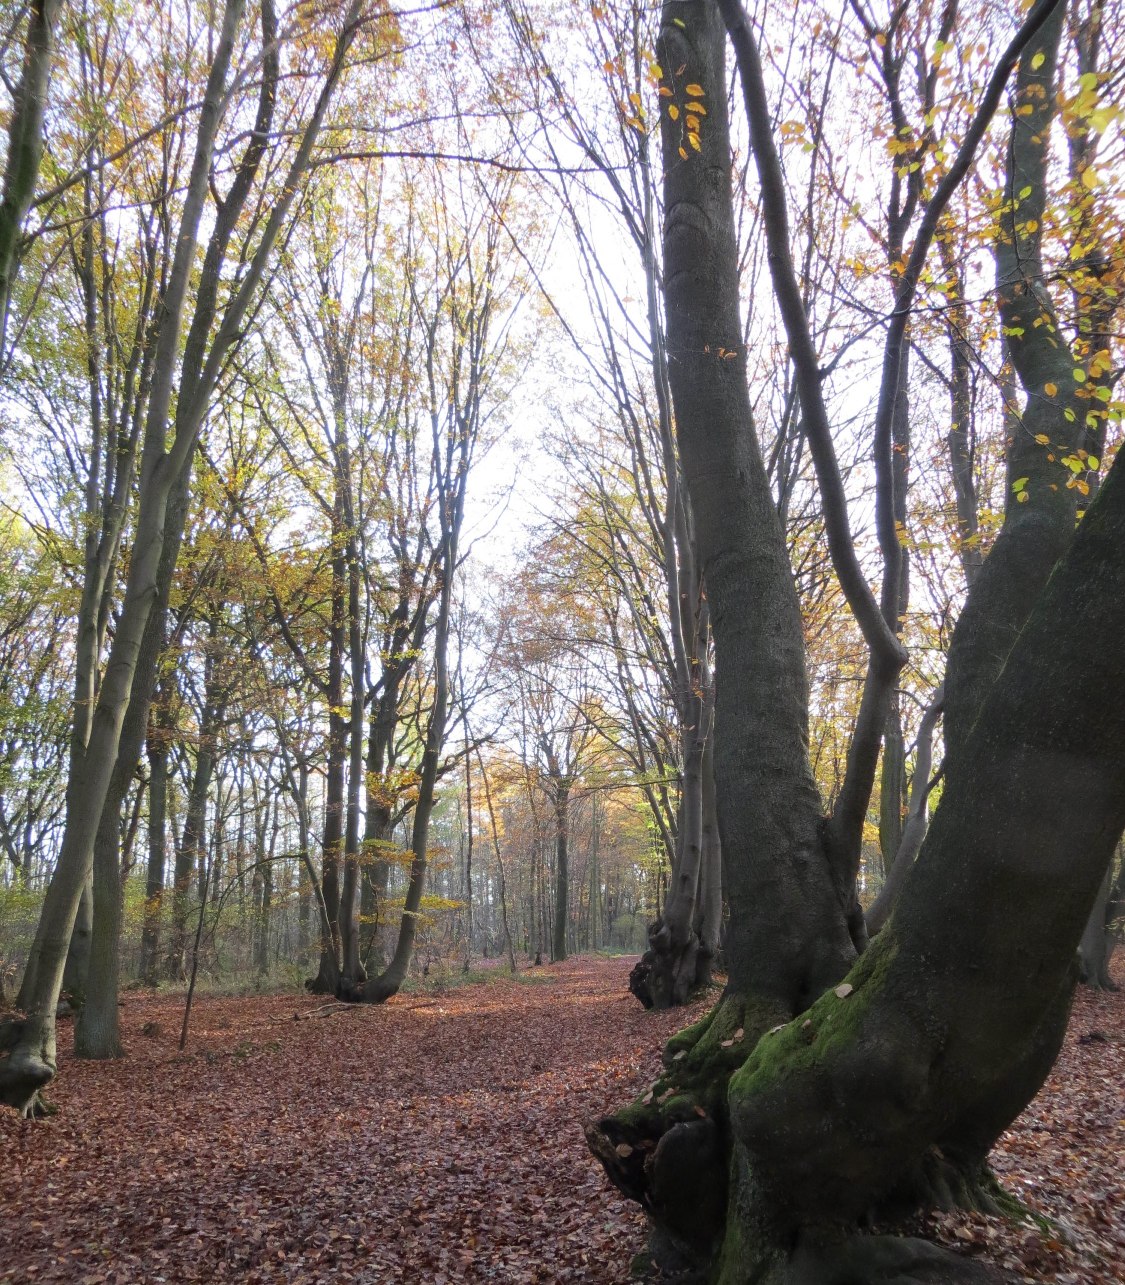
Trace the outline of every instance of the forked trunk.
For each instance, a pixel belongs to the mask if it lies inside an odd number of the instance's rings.
[[[728,946],[729,986],[715,1011],[667,1044],[663,1075],[636,1104],[588,1128],[589,1143],[621,1190],[643,1202],[654,1222],[654,1246],[668,1265],[727,1283],[837,1285],[857,1280],[984,1280],[988,1272],[916,1241],[852,1236],[847,1227],[895,1202],[991,1203],[984,1163],[992,1143],[1036,1091],[1058,1052],[1074,978],[1073,952],[1125,817],[1125,658],[1112,641],[1125,625],[1125,474],[1111,475],[993,686],[889,925],[853,967],[848,891],[834,877],[821,837],[819,801],[808,769],[802,633],[788,561],[751,427],[740,345],[730,209],[722,27],[713,4],[675,0],[665,5],[659,62],[669,72],[664,132],[669,353],[680,441],[712,613],[716,647],[716,782],[726,881],[733,910]],[[1088,655],[1113,657],[1097,683],[1088,681]]]

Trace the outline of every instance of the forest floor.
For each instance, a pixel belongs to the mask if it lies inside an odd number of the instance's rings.
[[[0,1281],[108,1285],[121,1282],[298,1282],[351,1283],[584,1282],[613,1285],[630,1281],[630,1261],[645,1245],[641,1212],[610,1189],[585,1147],[580,1123],[628,1101],[656,1075],[661,1042],[699,1012],[645,1013],[625,991],[630,959],[583,958],[486,982],[403,995],[384,1007],[335,1007],[303,995],[197,1000],[186,1052],[177,1052],[183,998],[127,992],[121,1016],[128,1058],[115,1062],[78,1062],[68,1056],[69,1030],[62,1032],[62,1071],[50,1095],[58,1114],[36,1123],[0,1113]],[[1125,1281],[1125,995],[1081,991],[1064,1051],[1046,1088],[995,1153],[1002,1179],[1043,1219],[1040,1226],[967,1215],[940,1215],[928,1220],[930,1234],[1009,1269],[1013,1279],[1096,1285]]]

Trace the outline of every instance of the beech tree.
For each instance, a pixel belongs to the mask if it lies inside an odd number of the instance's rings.
[[[38,1090],[54,1076],[56,1006],[68,944],[83,888],[92,869],[98,824],[111,787],[130,707],[139,717],[152,692],[152,672],[142,658],[155,652],[155,639],[146,639],[155,602],[174,569],[195,452],[211,398],[230,351],[258,294],[314,149],[335,87],[345,68],[363,10],[357,0],[341,16],[321,84],[287,161],[281,159],[281,189],[264,218],[235,289],[220,308],[221,269],[269,140],[279,71],[275,13],[268,1],[260,7],[262,74],[254,121],[226,191],[218,196],[194,314],[186,320],[195,259],[212,190],[212,169],[233,81],[237,80],[245,5],[239,0],[229,0],[216,18],[214,41],[196,129],[190,173],[180,211],[171,266],[163,285],[152,338],[153,372],[145,413],[138,473],[139,502],[123,602],[95,701],[84,699],[77,685],[64,837],[20,996],[28,1016],[6,1028],[4,1042],[11,1049],[0,1065],[0,1098],[24,1113],[35,1111]],[[110,987],[101,987],[109,1019],[98,1036],[108,1053],[116,1049],[116,1001],[108,1001]],[[132,757],[134,763],[141,744],[139,730]]]
[[[637,4],[594,7],[581,54],[597,93],[577,98],[551,63],[553,26],[565,27],[568,48],[575,42],[568,17],[556,11],[539,15],[523,4],[509,3],[507,11],[526,79],[523,95],[546,129],[529,143],[513,125],[517,143],[530,158],[541,141],[553,180],[552,200],[558,201],[570,230],[594,329],[594,339],[563,322],[588,377],[596,411],[614,426],[587,448],[567,433],[563,450],[579,495],[567,495],[567,506],[579,509],[570,535],[603,582],[605,618],[597,645],[611,650],[643,789],[664,842],[669,866],[667,899],[650,928],[649,947],[630,979],[631,989],[647,1007],[681,1004],[708,980],[717,950],[721,915],[720,858],[716,827],[712,824],[710,638],[707,602],[693,548],[692,516],[673,429],[663,317],[663,272],[659,240],[660,194],[642,102],[656,71],[652,16]],[[664,728],[655,726],[636,669],[654,672],[677,723],[674,746],[663,744]],[[624,274],[618,256],[605,256],[590,225],[609,216],[629,253]],[[567,173],[565,157],[572,148],[583,158],[582,177]],[[630,642],[643,653],[640,667],[631,663]],[[632,291],[643,290],[643,308]]]
[[[1038,367],[1047,292],[1034,258],[1018,276],[1007,271],[1045,198],[1041,150],[1049,127],[1062,4],[1036,3],[999,59],[957,153],[939,178],[900,275],[888,334],[902,336],[943,203],[963,176],[1018,61],[1010,166],[996,230],[1001,306],[1020,311],[1027,374],[1021,449],[1036,471],[1011,480],[1008,522],[973,585],[946,676],[958,708],[941,806],[887,924],[868,948],[856,911],[855,868],[825,822],[808,761],[808,702],[802,629],[787,553],[751,422],[737,297],[723,26],[731,31],[767,216],[774,219],[770,264],[794,354],[807,337],[787,258],[784,202],[755,34],[737,0],[668,0],[663,9],[659,59],[667,92],[661,119],[666,213],[664,239],[671,391],[716,645],[716,792],[731,918],[726,947],[729,981],[717,1008],[666,1046],[662,1076],[637,1103],[588,1127],[587,1138],[613,1181],[651,1213],[657,1257],[701,1279],[766,1282],[990,1280],[988,1272],[915,1239],[857,1234],[861,1219],[936,1201],[995,1209],[999,1193],[986,1167],[991,1144],[1038,1090],[1059,1049],[1076,974],[1075,949],[1125,821],[1125,663],[1111,643],[1125,616],[1125,477],[1116,465],[1074,534],[1073,491],[1064,465],[1034,431],[1038,414],[1083,421],[1090,398],[1052,374],[1071,357],[1052,346]],[[845,587],[871,645],[876,693],[899,663],[856,583]],[[894,406],[900,365],[884,363],[880,406]],[[806,422],[816,418],[818,388],[801,384]],[[832,502],[832,473],[817,465],[826,510]],[[835,528],[834,562],[850,574]],[[1088,657],[1107,658],[1094,682]]]

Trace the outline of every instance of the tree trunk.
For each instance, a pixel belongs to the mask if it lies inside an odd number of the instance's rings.
[[[8,134],[2,196],[0,200],[0,350],[5,344],[11,296],[17,269],[23,226],[35,193],[43,147],[43,126],[54,47],[54,31],[62,0],[34,0],[29,7],[21,78],[14,91]]]
[[[1113,899],[1113,868],[1112,863],[1107,870],[1083,932],[1079,947],[1079,975],[1082,982],[1093,989],[1111,991],[1118,990],[1109,973],[1109,964],[1115,942],[1112,930],[1112,923],[1120,909]]]
[[[1075,975],[1074,952],[1125,822],[1125,657],[1114,643],[1125,626],[1125,470],[1114,469],[1035,608],[965,747],[962,771],[950,777],[934,822],[890,924],[849,976],[849,993],[829,992],[800,1020],[762,1042],[730,1083],[739,1167],[753,1166],[758,1193],[770,1203],[784,1201],[787,1222],[859,1216],[894,1188],[929,1197],[979,1171],[995,1139],[1037,1091],[1060,1045]],[[1098,684],[1086,680],[1090,655],[1111,658]],[[1027,692],[1036,692],[1035,717],[1026,717]]]
[[[554,782],[555,852],[556,857],[554,918],[551,949],[552,963],[567,959],[567,933],[569,922],[569,817],[570,789],[569,778],[560,778]]]
[[[149,732],[148,753],[150,775],[148,833],[148,856],[146,872],[146,893],[140,955],[139,977],[146,985],[155,986],[159,971],[160,931],[163,909],[163,898],[166,860],[167,786],[168,749],[163,727],[156,729],[155,720]]]
[[[62,987],[77,1009],[84,1004],[86,995],[94,920],[94,895],[93,876],[83,884],[81,897],[70,940],[63,974]]]
[[[1046,289],[1042,256],[1042,233],[1047,195],[1046,175],[1052,119],[1055,111],[1055,69],[1066,4],[1059,3],[1035,42],[1035,54],[1022,57],[1016,81],[1004,200],[995,252],[1000,317],[1012,365],[1027,396],[1022,414],[1009,422],[1008,495],[1003,526],[979,573],[953,634],[946,673],[944,732],[950,774],[964,761],[960,751],[995,680],[1051,570],[1067,548],[1074,530],[1079,493],[1069,469],[1059,461],[1079,447],[1090,398],[1074,379],[1077,358],[1059,337],[1063,331]]]
[[[123,917],[120,840],[120,806],[123,795],[115,798],[114,781],[111,786],[95,838],[93,868],[93,912],[86,1001],[75,1021],[75,1056],[89,1058],[116,1058],[122,1055],[118,1016],[120,935]]]
[[[968,745],[971,760],[944,802],[890,924],[854,967],[854,889],[826,839],[808,759],[803,633],[786,548],[751,424],[737,299],[722,23],[713,3],[672,1],[664,6],[659,55],[670,91],[661,120],[665,160],[665,267],[670,367],[678,430],[716,643],[715,777],[726,886],[732,907],[727,953],[729,985],[713,1013],[669,1042],[660,1079],[638,1103],[588,1129],[589,1143],[621,1190],[645,1203],[665,1258],[730,1281],[840,1285],[846,1280],[907,1279],[906,1264],[941,1263],[945,1281],[973,1276],[929,1247],[878,1238],[849,1242],[844,1228],[896,1192],[914,1200],[955,1185],[959,1196],[983,1191],[977,1178],[990,1144],[1036,1090],[1057,1051],[1069,995],[1070,958],[1106,857],[1125,819],[1125,662],[1115,650],[1114,696],[1103,706],[1082,665],[1083,647],[1099,656],[1125,619],[1125,494],[1114,513],[1112,478],[1078,535],[1084,547],[1051,583],[1052,596],[1028,626]],[[888,646],[872,689],[869,723],[882,732],[879,693],[900,656]],[[996,922],[995,907],[1027,903],[1030,913]],[[1050,687],[1030,719],[1019,702]],[[1046,827],[1034,812],[1046,792]],[[692,99],[707,107],[687,124]],[[1020,953],[1034,940],[1034,968]]]

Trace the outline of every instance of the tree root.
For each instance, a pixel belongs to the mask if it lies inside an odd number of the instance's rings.
[[[674,943],[667,925],[658,920],[648,930],[648,948],[629,974],[629,991],[648,1009],[665,1009],[686,1004],[708,987],[711,975],[712,957],[693,930],[686,943]]]
[[[587,1143],[617,1190],[644,1207],[654,1222],[653,1249],[664,1270],[675,1263],[675,1278],[687,1280],[713,1254],[725,1220],[728,1184],[728,1118],[726,1095],[730,1077],[741,1065],[762,1034],[786,1016],[771,1005],[728,992],[704,1018],[670,1038],[663,1052],[664,1071],[647,1092],[616,1114],[586,1125]]]
[[[875,1222],[889,1216],[893,1218],[920,1210],[935,1209],[946,1212],[961,1210],[1002,1217],[1018,1214],[1017,1203],[1005,1193],[985,1163],[967,1165],[945,1155],[938,1146],[929,1149],[916,1171],[899,1185],[880,1205],[874,1216]]]
[[[965,1257],[925,1240],[911,1237],[853,1235],[845,1238],[823,1238],[806,1235],[786,1262],[765,1278],[762,1285],[1004,1285],[1010,1278],[994,1267]]]
[[[55,1068],[41,1057],[17,1046],[0,1064],[0,1102],[12,1107],[24,1118],[36,1118],[51,1113],[39,1097],[39,1091],[54,1078]]]

